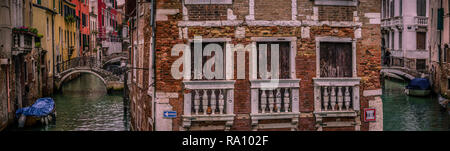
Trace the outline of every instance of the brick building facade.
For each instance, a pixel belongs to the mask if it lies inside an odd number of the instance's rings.
[[[131,65],[137,69],[130,72],[132,81],[130,93],[133,130],[179,131],[212,130],[276,130],[325,131],[342,130],[353,131],[382,130],[382,115],[381,90],[379,73],[381,66],[380,0],[342,0],[338,1],[324,0],[157,0],[154,5],[155,11],[150,11],[152,7],[151,3],[137,3],[137,10],[131,19],[130,30],[132,39],[131,56]],[[201,35],[202,45],[213,44],[223,49],[223,76],[225,80],[209,80],[194,70],[198,68],[187,63],[177,66],[181,58],[188,58],[203,55],[195,49],[195,43]],[[274,44],[279,47],[280,77],[276,79],[278,86],[274,89],[265,85],[271,79],[260,74],[261,53],[266,52],[264,46],[268,45],[271,49]],[[369,123],[363,120],[363,110],[367,108],[377,108],[377,122]],[[191,48],[192,53],[180,52],[172,50],[179,43]],[[217,58],[218,51],[214,51],[214,55],[191,60],[200,64],[205,64],[206,59]],[[164,111],[177,111],[177,118],[163,118]],[[193,69],[182,77],[174,77],[172,73],[180,72],[189,68]],[[132,2],[126,1],[127,14],[133,12]],[[151,27],[152,12],[154,12],[155,25]],[[249,47],[238,49],[238,44]],[[137,70],[144,67],[150,70]],[[214,71],[218,67],[216,61]]]

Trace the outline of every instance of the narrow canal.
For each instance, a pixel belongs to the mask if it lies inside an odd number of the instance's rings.
[[[383,84],[383,106],[384,130],[387,131],[450,131],[450,118],[449,113],[445,111],[441,111],[441,107],[438,103],[438,99],[436,96],[422,97],[412,97],[406,96],[404,92],[404,87],[408,84],[404,82],[394,81],[386,79]]]
[[[38,131],[129,131],[129,113],[124,109],[123,98],[123,92],[113,92],[112,94],[108,94],[102,81],[95,76],[90,74],[82,74],[80,77],[65,83],[62,88],[62,93],[55,94],[52,97],[55,101],[56,106],[57,118],[56,122],[47,126],[43,126],[25,129],[25,130]]]

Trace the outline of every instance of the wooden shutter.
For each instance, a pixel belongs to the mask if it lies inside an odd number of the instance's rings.
[[[426,33],[424,32],[417,32],[416,39],[417,39],[416,44],[417,42],[417,49],[420,50],[425,50],[426,48]]]
[[[257,52],[259,56],[259,45],[262,44],[266,44],[267,46],[267,71],[272,71],[271,66],[271,45],[274,44],[278,44],[279,46],[279,67],[279,79],[290,79],[290,43],[288,42],[259,42],[261,43],[257,43],[258,52]],[[260,75],[259,66],[259,57],[257,57],[257,62],[258,68],[257,66],[258,74],[257,72],[258,79],[261,79]]]
[[[352,72],[353,68],[352,63],[352,44],[350,43],[329,43],[325,42],[320,44],[320,73],[321,77],[353,77]]]
[[[212,56],[204,56],[203,53],[204,50],[207,45],[212,44],[217,44],[221,46],[222,48],[224,60],[225,58],[225,48],[224,45],[226,44],[221,42],[217,43],[218,42],[213,43],[209,43],[205,42],[206,43],[202,43],[202,72],[201,70],[202,74],[203,72],[202,77],[203,75],[202,80],[210,80],[205,77],[204,78],[203,68],[206,62],[211,58],[215,57],[215,52],[213,51],[211,55]],[[194,55],[195,57],[194,50],[194,43],[191,43],[191,76],[192,80],[197,80],[195,79],[194,78],[194,64],[195,60]],[[212,71],[215,71],[215,65],[212,66]],[[225,65],[225,59],[223,63]],[[225,73],[225,67],[223,69]],[[222,79],[218,79],[216,80],[220,80]],[[215,77],[214,79],[211,80],[215,80]]]

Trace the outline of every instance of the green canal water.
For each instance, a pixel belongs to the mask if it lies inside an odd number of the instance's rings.
[[[450,131],[450,117],[448,112],[442,111],[440,106],[438,103],[438,99],[436,96],[422,97],[412,97],[406,96],[404,92],[404,87],[408,84],[404,82],[393,81],[389,80],[385,80],[383,84],[383,93],[382,97],[383,101],[383,117],[384,119],[383,124],[385,131]]]
[[[57,116],[57,120],[48,126],[40,126],[24,129],[21,130],[40,131],[129,131],[129,115],[127,110],[125,110],[123,102],[123,92],[113,92],[112,94],[108,94],[102,81],[95,76],[88,74],[82,74],[81,76],[64,84],[62,88],[62,92],[51,97],[55,100]]]

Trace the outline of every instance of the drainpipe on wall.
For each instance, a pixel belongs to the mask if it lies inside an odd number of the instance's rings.
[[[55,58],[54,60],[55,56],[55,44],[54,40],[55,42],[54,34],[55,36],[54,25],[54,19],[56,14],[52,14],[52,73],[51,71],[52,75],[52,87],[54,87],[55,83],[54,85],[55,69],[55,60],[54,62]],[[54,91],[54,88],[51,89]]]
[[[10,95],[10,81],[9,76],[10,76],[8,68],[11,66],[9,64],[6,68],[6,72],[7,88],[7,92],[8,108],[8,113],[12,112],[11,111],[11,105],[10,100],[11,102]]]
[[[152,76],[153,80],[152,79],[153,93],[153,112],[152,112],[154,124],[153,122],[153,131],[155,131],[156,125],[156,112],[155,114],[156,108],[156,49],[155,51],[156,43],[156,20],[156,0],[152,0],[151,16],[152,32],[152,44],[151,48],[153,51],[153,53],[151,53],[152,59],[152,66],[153,72],[151,76]]]

